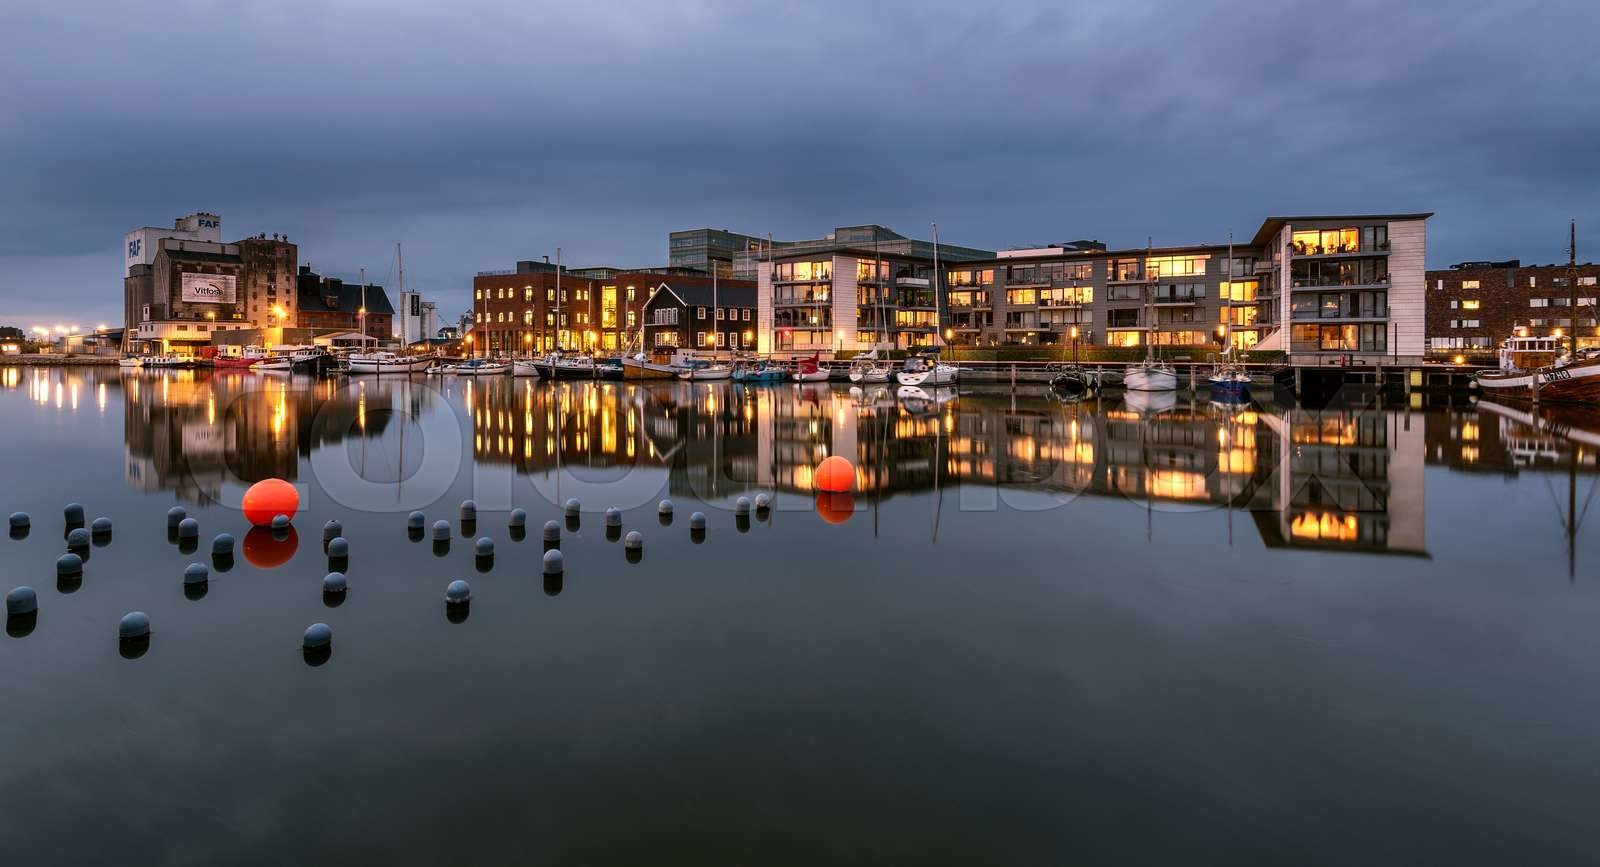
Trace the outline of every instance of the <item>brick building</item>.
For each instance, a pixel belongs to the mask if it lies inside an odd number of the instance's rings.
[[[655,285],[644,307],[643,332],[645,350],[655,355],[673,355],[679,349],[753,351],[756,347],[756,287],[754,281],[721,279],[715,287],[707,280],[673,276]]]
[[[280,330],[294,324],[298,306],[295,289],[297,246],[282,240],[259,236],[229,243],[160,237],[149,261],[129,264],[124,282],[127,347],[194,355],[211,343],[214,331],[250,329]]]
[[[1468,262],[1426,273],[1426,323],[1429,353],[1450,354],[1493,351],[1504,339],[1515,334],[1530,336],[1569,336],[1575,326],[1579,348],[1600,346],[1600,332],[1596,326],[1596,299],[1600,294],[1600,265],[1586,263],[1575,267],[1578,299],[1577,316],[1573,316],[1569,265],[1524,266],[1517,260],[1497,262]]]
[[[516,354],[548,352],[558,347],[567,350],[606,353],[629,350],[638,351],[644,307],[652,292],[665,281],[680,286],[711,285],[711,276],[682,269],[562,269],[558,277],[556,264],[521,260],[514,271],[481,272],[474,277],[471,340],[470,349],[477,354]],[[753,286],[749,281],[723,280],[723,284]]]
[[[348,284],[339,278],[327,277],[312,272],[308,266],[301,266],[296,277],[297,310],[294,323],[301,328],[320,330],[362,330],[363,310],[365,314],[364,334],[386,343],[392,339],[394,311],[383,287],[371,284]]]

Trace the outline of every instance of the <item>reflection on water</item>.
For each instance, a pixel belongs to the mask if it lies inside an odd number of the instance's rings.
[[[1161,510],[1224,507],[1246,511],[1266,544],[1425,554],[1423,464],[1477,473],[1543,469],[1593,473],[1600,440],[1600,416],[1582,411],[1462,406],[1423,411],[1367,406],[1308,412],[1272,405],[1221,405],[1179,395],[1130,395],[1129,399],[1063,404],[1044,392],[836,387],[819,384],[748,387],[726,382],[539,382],[532,379],[316,379],[276,374],[4,368],[0,385],[63,413],[103,413],[122,402],[126,482],[140,491],[172,491],[188,501],[220,497],[226,480],[299,479],[314,448],[345,447],[360,478],[395,483],[411,476],[425,456],[414,418],[453,411],[466,418],[472,460],[543,476],[560,467],[589,481],[609,481],[641,469],[667,470],[668,493],[707,499],[759,489],[811,494],[811,472],[828,454],[842,454],[856,464],[856,500],[877,506],[901,494],[983,488],[1071,496],[1118,496]]]
[[[985,508],[973,490],[1024,491],[1066,501],[1080,496],[1125,498],[1157,511],[1224,507],[1246,512],[1266,545],[1426,555],[1424,465],[1436,463],[1456,471],[1513,473],[1532,468],[1593,474],[1600,442],[1600,414],[1568,409],[1540,411],[1484,404],[1421,410],[1374,405],[1307,412],[1281,406],[1217,404],[1183,395],[1141,395],[1075,403],[1060,402],[1042,390],[846,388],[817,384],[748,387],[733,383],[543,383],[530,379],[333,379],[226,372],[4,368],[0,386],[66,414],[122,411],[127,484],[139,491],[172,491],[186,501],[221,498],[225,482],[300,478],[314,449],[342,447],[357,475],[371,482],[401,483],[415,473],[426,452],[416,421],[430,414],[456,412],[469,432],[472,461],[544,477],[559,467],[589,482],[604,483],[647,468],[665,472],[669,494],[710,500],[758,489],[810,494],[813,468],[828,455],[844,455],[857,467],[853,505],[877,507],[903,494],[966,491],[957,509]]]

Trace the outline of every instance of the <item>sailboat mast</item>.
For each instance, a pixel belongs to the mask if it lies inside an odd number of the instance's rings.
[[[1570,350],[1569,361],[1575,363],[1578,359],[1578,347],[1577,343],[1578,325],[1578,299],[1575,244],[1575,219],[1569,221],[1569,255],[1568,278],[1569,285],[1571,318],[1569,331],[1570,335]]]
[[[875,330],[879,337],[872,348],[874,352],[879,344],[883,342],[888,334],[888,326],[885,314],[884,297],[887,287],[880,279],[882,271],[880,248],[881,234],[879,229],[874,227],[874,266],[871,280],[876,294],[878,326]]]
[[[1226,267],[1226,279],[1224,283],[1226,290],[1224,294],[1225,304],[1224,312],[1225,320],[1224,334],[1225,340],[1223,351],[1224,357],[1231,358],[1233,346],[1231,336],[1232,320],[1231,309],[1232,305],[1231,299],[1234,292],[1233,277],[1234,264],[1233,251],[1233,236],[1230,231],[1229,236],[1228,257]]]
[[[358,313],[358,327],[361,333],[362,339],[362,346],[365,347],[366,333],[365,328],[366,306],[366,282],[364,272],[364,266],[359,271],[360,275],[361,291],[361,303]]]
[[[942,285],[937,226],[937,222],[932,222],[933,266],[933,291],[935,303],[935,332],[933,346],[942,346],[942,334],[940,298]]]
[[[1147,235],[1147,253],[1143,264],[1144,278],[1141,284],[1142,290],[1142,302],[1145,330],[1145,341],[1147,349],[1146,359],[1147,363],[1154,360],[1153,350],[1156,333],[1156,328],[1152,316],[1151,302],[1150,298],[1155,269],[1151,266],[1151,260],[1153,249],[1153,239]]]
[[[403,354],[408,346],[406,323],[407,307],[405,300],[403,259],[401,247],[401,243],[397,241],[396,246],[397,267],[398,275],[398,287],[397,291],[401,306],[400,315],[401,332],[400,337],[400,349]]]
[[[559,352],[562,348],[561,343],[562,324],[561,317],[561,303],[562,299],[561,288],[561,249],[559,246],[556,251],[556,268],[555,287],[556,305],[555,326],[556,330],[555,351]],[[552,375],[554,375],[554,368],[552,367]]]
[[[714,363],[718,359],[721,341],[720,312],[720,306],[717,270],[713,264],[712,270],[713,282],[713,308],[711,320],[712,326],[713,353],[712,358]]]

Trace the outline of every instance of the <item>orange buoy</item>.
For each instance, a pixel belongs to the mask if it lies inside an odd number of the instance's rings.
[[[826,522],[830,524],[842,524],[849,520],[854,510],[853,498],[849,493],[839,492],[822,492],[817,495],[815,506],[817,514]]]
[[[818,465],[814,473],[814,486],[820,491],[837,493],[851,491],[854,480],[854,468],[850,461],[842,456],[835,455],[827,458]]]
[[[247,520],[255,526],[269,526],[276,515],[284,514],[292,521],[298,509],[299,495],[293,485],[281,479],[269,478],[253,484],[244,494],[241,507]]]
[[[273,531],[262,527],[255,527],[246,533],[241,547],[244,559],[249,563],[259,569],[274,569],[287,563],[296,553],[298,545],[298,537],[293,527],[289,528],[285,537],[281,539],[275,538]]]

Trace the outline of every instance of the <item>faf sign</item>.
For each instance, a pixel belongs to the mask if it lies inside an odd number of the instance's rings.
[[[236,276],[230,275],[183,273],[181,277],[181,301],[192,303],[235,303],[236,293]]]

